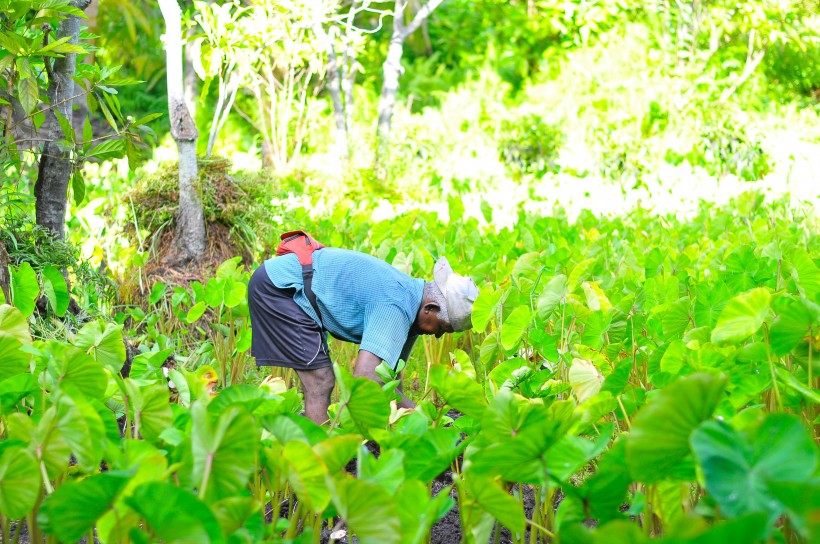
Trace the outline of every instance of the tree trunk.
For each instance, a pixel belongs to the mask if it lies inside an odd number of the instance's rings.
[[[81,100],[77,100],[75,104],[76,108],[73,112],[73,116],[69,118],[79,142],[82,139],[83,131],[85,120],[90,114],[86,98]],[[88,6],[84,11],[87,18],[84,24],[92,34],[98,32],[97,23],[99,8],[99,0],[90,0]],[[93,49],[82,60],[82,64],[93,65],[95,62],[95,53]],[[87,42],[93,45],[94,40]]]
[[[314,26],[314,30],[317,36],[324,45],[328,59],[327,65],[328,81],[328,90],[331,96],[334,113],[334,119],[336,127],[336,148],[338,156],[340,162],[344,162],[349,158],[348,143],[348,129],[346,123],[345,106],[342,100],[340,78],[338,62],[332,35],[324,31],[323,26],[319,23]]]
[[[402,71],[401,60],[403,53],[403,45],[408,36],[415,32],[433,11],[441,4],[444,0],[430,0],[418,11],[409,25],[405,26],[403,21],[407,0],[395,0],[395,7],[393,19],[393,32],[386,59],[383,65],[383,85],[378,108],[377,144],[374,166],[374,170],[378,178],[384,178],[387,170],[386,165],[388,152],[393,110],[399,85],[399,77]]]
[[[7,304],[11,304],[10,289],[10,279],[9,270],[10,258],[6,250],[2,239],[0,239],[0,290],[2,291],[3,299]]]
[[[198,77],[194,69],[193,47],[184,46],[184,53],[185,62],[184,67],[184,89],[185,103],[192,118],[196,119],[196,110],[199,90],[198,87]],[[192,38],[196,33],[196,28],[192,26],[188,29],[187,34],[188,39]]]
[[[196,149],[197,130],[186,106],[183,85],[183,77],[181,11],[176,0],[158,0],[166,25],[165,44],[166,48],[168,91],[168,102],[172,136],[177,143],[179,155],[179,207],[175,235],[176,254],[170,260],[172,264],[179,266],[198,260],[204,255],[206,244],[206,235],[201,200],[195,185],[198,175]]]
[[[63,239],[65,234],[65,219],[67,208],[67,191],[72,169],[72,165],[69,150],[59,142],[66,138],[56,117],[57,111],[67,120],[72,120],[72,105],[75,86],[73,78],[76,70],[76,54],[70,53],[55,59],[49,74],[48,92],[51,108],[46,113],[46,125],[45,130],[47,139],[40,157],[38,177],[34,189],[36,199],[35,208],[37,224],[46,229],[56,238]],[[56,39],[69,38],[69,43],[79,44],[80,17],[72,15],[59,22]],[[91,0],[72,0],[71,5],[81,10],[88,6]]]
[[[403,42],[406,37],[400,32],[394,31],[383,67],[383,85],[378,108],[377,142],[376,159],[377,170],[382,166],[388,152],[393,111],[399,84],[399,77],[402,71],[401,60],[403,53]]]

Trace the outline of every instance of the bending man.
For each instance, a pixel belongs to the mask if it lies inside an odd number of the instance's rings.
[[[302,383],[307,417],[320,424],[327,420],[327,412],[335,379],[327,346],[326,331],[341,340],[360,345],[353,375],[366,377],[381,383],[374,371],[382,360],[394,368],[400,359],[406,361],[418,335],[429,334],[438,336],[471,328],[471,309],[479,291],[472,279],[455,274],[445,258],[439,259],[434,268],[434,281],[412,278],[383,261],[363,253],[337,248],[324,248],[313,253],[313,276],[310,284],[320,316],[314,309],[305,291],[302,268],[296,255],[290,254],[269,259],[253,273],[248,288],[249,306],[252,324],[252,351],[258,366],[281,366],[295,369]],[[409,408],[415,405],[405,397],[400,406]]]

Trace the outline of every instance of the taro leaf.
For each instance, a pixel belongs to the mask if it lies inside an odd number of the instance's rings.
[[[329,473],[333,474],[343,469],[354,456],[363,440],[363,437],[356,435],[342,435],[329,438],[315,445],[313,449],[327,467]]]
[[[400,519],[402,536],[401,543],[406,544],[419,544],[425,541],[425,538],[434,524],[453,508],[454,502],[449,496],[450,487],[440,490],[437,496],[431,499],[427,489],[422,483],[416,480],[411,480],[403,483],[393,496],[397,507]]]
[[[239,265],[241,261],[241,257],[236,256],[222,262],[218,267],[216,273],[217,278],[231,279],[238,280],[241,276],[241,272]]]
[[[164,482],[148,482],[136,488],[132,496],[125,500],[126,504],[135,510],[145,521],[154,535],[166,543],[219,544],[225,541],[217,519],[208,507],[189,491]]]
[[[32,374],[19,374],[10,378],[0,381],[0,415],[14,412],[14,406],[23,398],[40,388],[36,376]],[[0,339],[0,344],[2,344],[2,339]]]
[[[305,502],[312,513],[321,513],[330,502],[330,492],[326,483],[328,471],[321,459],[305,442],[293,441],[286,444],[283,451],[283,457],[286,461],[286,478],[293,488],[300,500]]]
[[[464,374],[451,371],[444,365],[435,365],[430,368],[429,377],[431,387],[437,390],[449,405],[466,415],[475,419],[481,419],[486,409],[483,390],[480,385]]]
[[[264,406],[271,398],[265,391],[257,387],[247,384],[237,384],[229,387],[221,391],[218,396],[211,401],[208,405],[208,411],[212,414],[219,414],[230,406],[235,405],[242,406],[252,413],[261,408],[264,412]]]
[[[608,433],[603,434],[598,442],[585,439],[578,436],[565,435],[555,442],[546,453],[546,467],[554,477],[561,481],[568,481],[570,476],[582,468],[605,447],[611,435],[612,426],[610,424]]]
[[[756,288],[735,297],[729,301],[721,313],[716,326],[712,332],[711,339],[714,344],[738,344],[756,332],[762,325],[769,311],[771,296],[767,288]]]
[[[230,535],[244,526],[248,525],[248,521],[254,516],[258,518],[260,526],[264,521],[262,517],[259,503],[254,499],[250,497],[228,497],[213,504],[211,508],[222,529],[223,534]],[[260,538],[250,540],[257,542],[263,540]],[[229,541],[234,542],[232,538],[229,537]]]
[[[335,489],[331,496],[333,504],[339,513],[345,520],[352,533],[356,536],[361,544],[398,544],[403,542],[400,519],[396,502],[384,489],[374,484],[362,481],[345,475],[339,480],[335,482]]]
[[[200,401],[192,406],[192,416],[193,424],[191,435],[193,458],[192,477],[198,488],[200,497],[207,503],[232,495],[247,485],[249,475],[254,466],[259,439],[259,434],[253,417],[241,407],[233,406],[223,412],[214,425],[205,405]]]
[[[604,378],[595,366],[589,361],[575,357],[569,370],[569,382],[577,398],[579,403],[581,403],[596,395],[601,389]]]
[[[513,373],[520,368],[524,367],[529,368],[530,366],[526,360],[520,357],[516,357],[507,360],[500,364],[494,367],[487,377],[488,381],[495,385],[496,389],[501,387],[506,381],[513,379]]]
[[[554,406],[547,407],[515,395],[503,389],[493,399],[483,418],[481,441],[475,443],[476,449],[469,451],[467,458],[471,464],[471,469],[475,474],[483,475],[502,476],[505,480],[539,484],[543,485],[546,474],[545,453],[566,431],[571,422],[567,416],[556,411]]]
[[[774,353],[779,356],[789,353],[800,343],[817,331],[820,314],[820,308],[804,299],[791,301],[777,317],[771,327],[769,335],[770,344]]]
[[[491,290],[490,288],[482,288],[476,300],[473,305],[472,317],[471,317],[473,331],[481,333],[486,329],[487,325],[494,316],[496,312],[498,304],[504,292]]]
[[[485,367],[492,367],[499,355],[500,349],[498,342],[498,334],[496,330],[486,336],[480,347],[480,360]]]
[[[562,274],[555,277],[549,281],[539,296],[537,303],[537,311],[540,318],[546,319],[565,298],[568,294],[567,279],[565,275]]]
[[[670,306],[668,310],[664,313],[662,320],[662,327],[664,336],[668,340],[682,337],[690,323],[691,300],[687,297],[683,297]]]
[[[612,305],[604,292],[596,282],[583,282],[581,286],[584,293],[588,308],[594,312],[601,311],[606,312],[612,308]]]
[[[401,448],[405,451],[405,460],[404,471],[407,480],[416,479],[425,482],[429,482],[448,468],[468,443],[461,440],[460,432],[453,427],[429,429],[420,437],[402,444]]]
[[[529,327],[531,318],[531,312],[529,306],[518,306],[504,321],[500,333],[501,342],[504,349],[508,351],[516,348],[520,340]]]
[[[692,434],[691,441],[695,456],[702,470],[707,491],[716,501],[725,515],[736,516],[756,512],[768,513],[771,522],[783,512],[784,507],[768,489],[769,483],[798,482],[808,479],[816,469],[818,461],[818,453],[816,445],[795,416],[771,412],[757,429],[746,435],[721,422],[711,421],[705,422]]]
[[[492,224],[493,209],[489,202],[482,198],[480,205],[480,209],[485,220],[488,224]]]
[[[787,508],[787,513],[797,529],[808,542],[817,542],[820,537],[820,516],[816,516],[820,509],[820,480],[816,477],[808,481],[793,483],[769,482],[768,487],[769,492]]]
[[[678,375],[683,367],[685,363],[687,349],[683,342],[679,340],[673,340],[667,347],[663,354],[660,363],[660,370],[663,372],[674,375]]]
[[[67,287],[66,281],[59,269],[53,266],[49,265],[43,269],[43,287],[46,295],[52,308],[58,317],[63,317],[69,305],[70,297]]]
[[[14,519],[19,519],[27,515],[34,507],[38,499],[41,483],[40,471],[34,456],[22,446],[10,444],[3,449],[0,458],[0,514],[7,518]]]
[[[476,372],[472,361],[467,353],[460,349],[456,349],[455,352],[451,353],[451,361],[454,369],[459,372],[463,373],[471,379],[476,380]]]
[[[156,373],[167,359],[174,351],[173,347],[165,350],[143,352],[139,354],[133,359],[129,376],[132,378],[155,378],[149,374]]]
[[[90,354],[95,360],[115,374],[119,373],[126,358],[126,353],[122,333],[122,326],[109,323],[103,329],[101,320],[86,324],[80,331],[74,343],[77,347]]]
[[[70,481],[63,484],[52,494],[45,499],[38,515],[38,523],[45,533],[55,535],[60,542],[76,542],[89,532],[112,505],[120,492],[128,482],[131,476],[129,473],[117,472],[108,472],[95,475],[81,481]]]
[[[164,296],[167,291],[167,285],[161,281],[156,281],[152,287],[151,292],[148,298],[148,302],[151,304],[155,304],[161,300]]]
[[[28,262],[23,262],[16,268],[10,266],[10,271],[11,279],[10,283],[11,291],[11,297],[14,304],[25,317],[30,317],[35,308],[35,301],[39,293],[39,286],[36,274],[31,266]]]
[[[8,336],[17,340],[23,344],[30,344],[32,342],[26,317],[16,308],[7,304],[2,304],[0,307],[0,337],[4,336]]]
[[[478,503],[481,508],[498,520],[500,524],[517,533],[522,533],[526,524],[524,513],[518,501],[501,488],[495,480],[491,478],[470,473],[466,478],[466,486],[468,495]]]
[[[60,389],[70,386],[86,397],[91,398],[101,399],[106,391],[108,380],[103,368],[87,354],[80,350],[69,345],[53,343],[55,350],[48,362],[48,370]]]
[[[615,397],[621,395],[629,383],[630,374],[633,368],[633,363],[632,359],[624,359],[617,362],[614,370],[605,378],[600,391],[610,392]]]
[[[207,303],[204,301],[200,301],[193,305],[190,309],[187,314],[186,319],[189,324],[196,322],[197,320],[201,318],[207,308]]]
[[[738,543],[753,543],[765,541],[767,530],[767,520],[764,514],[752,514],[715,524],[694,537],[687,535],[682,538],[666,538],[661,541],[665,544],[715,544]],[[689,526],[685,523],[684,527],[688,530]]]
[[[616,441],[602,457],[594,474],[581,486],[581,493],[592,517],[599,519],[602,524],[609,520],[620,516],[619,508],[624,502],[628,487],[632,482],[626,461],[626,441],[622,439]]]
[[[818,293],[820,293],[820,271],[814,263],[808,253],[802,249],[796,249],[793,253],[789,262],[792,268],[791,275],[795,281],[801,294],[809,300],[815,300]]]
[[[224,303],[227,308],[232,308],[240,304],[245,299],[247,292],[247,287],[244,283],[240,281],[226,280],[224,290]]]
[[[689,453],[689,436],[694,429],[711,416],[723,396],[725,381],[707,374],[695,374],[677,380],[666,388],[659,391],[635,417],[627,440],[626,459],[631,474],[638,481],[650,483],[665,479]]]
[[[805,399],[814,404],[820,404],[820,394],[817,389],[811,389],[797,379],[791,371],[777,363],[774,367],[777,376],[786,387],[800,393]],[[767,385],[771,382],[766,381]]]
[[[361,480],[370,482],[380,486],[393,495],[405,479],[404,463],[405,459],[405,452],[398,449],[383,450],[378,458],[369,454],[368,449],[361,445],[358,461],[358,476]]]
[[[210,278],[205,287],[205,300],[210,307],[217,308],[224,302],[225,286],[226,279],[220,279],[213,277],[215,278]]]
[[[317,444],[327,439],[327,431],[322,427],[305,417],[294,414],[275,414],[277,415],[264,417],[262,421],[264,428],[270,432],[283,446],[293,440],[297,440],[313,445]]]
[[[350,427],[361,435],[368,436],[371,428],[383,429],[387,426],[390,415],[390,405],[383,391],[375,382],[363,377],[355,378],[347,370],[334,363],[334,371],[340,390],[340,405],[342,421],[345,427]]]
[[[14,336],[0,332],[0,380],[5,380],[9,378],[29,371],[29,367],[30,355],[21,350],[23,344]]]
[[[71,451],[61,432],[56,425],[57,409],[53,406],[46,410],[35,426],[34,421],[26,415],[19,413],[14,413],[8,416],[9,438],[19,440],[28,443],[28,450],[34,452],[38,462],[43,462],[49,478],[53,480],[65,472],[71,455]]]
[[[695,289],[695,301],[694,316],[695,324],[699,327],[714,327],[720,314],[731,297],[724,282],[720,282],[711,287],[705,284],[698,284]]]
[[[139,434],[151,443],[158,444],[160,434],[165,430],[173,426],[173,417],[169,402],[169,394],[166,385],[156,384],[141,385],[129,378],[122,381],[129,399],[128,406],[131,419],[134,423]]]
[[[575,266],[570,273],[567,284],[569,292],[574,292],[579,285],[581,281],[587,277],[591,269],[597,260],[593,258],[582,261]]]
[[[57,407],[58,427],[82,469],[87,472],[95,472],[98,468],[103,455],[105,435],[105,426],[98,413],[94,408],[76,389],[67,386],[62,388],[57,401]]]

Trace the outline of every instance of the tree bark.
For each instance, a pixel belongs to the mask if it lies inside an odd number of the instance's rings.
[[[342,100],[342,95],[338,62],[332,35],[326,32],[319,22],[314,27],[314,31],[320,40],[324,44],[328,60],[327,64],[328,82],[328,90],[331,96],[334,113],[334,119],[336,127],[336,148],[338,156],[340,162],[344,162],[349,158],[348,143],[348,128],[346,123],[345,106]]]
[[[9,304],[11,303],[10,290],[10,279],[9,270],[10,258],[6,250],[2,239],[0,239],[0,289],[3,295],[5,303]]]
[[[200,259],[204,255],[206,244],[206,235],[202,203],[195,185],[198,174],[196,150],[197,129],[186,106],[183,83],[181,12],[176,0],[158,0],[166,24],[165,45],[166,49],[168,90],[168,103],[172,137],[177,143],[179,155],[179,208],[176,225],[175,238],[176,253],[170,260],[174,265],[181,266]]]
[[[409,25],[405,26],[403,21],[404,11],[407,5],[407,0],[395,0],[395,7],[393,21],[393,31],[386,59],[383,65],[383,85],[378,108],[377,143],[374,170],[379,178],[385,177],[386,171],[386,160],[388,151],[393,111],[399,86],[399,77],[402,72],[401,59],[403,55],[403,45],[408,36],[417,30],[425,19],[441,4],[444,0],[429,0],[417,13]]]
[[[55,115],[58,111],[69,123],[72,118],[72,109],[74,90],[74,77],[76,70],[76,54],[70,53],[60,58],[56,58],[50,71],[47,93],[52,107],[46,113],[46,141],[40,158],[38,176],[34,189],[35,197],[35,212],[37,224],[47,230],[56,238],[63,239],[65,234],[65,219],[67,208],[67,191],[72,169],[72,165],[69,150],[59,142],[65,137]],[[69,43],[79,44],[80,17],[71,15],[59,22],[56,39],[69,37]],[[91,0],[72,0],[71,5],[81,10],[88,6]]]
[[[185,60],[184,67],[184,89],[185,103],[192,118],[196,119],[196,110],[199,90],[198,87],[198,77],[194,69],[193,47],[184,46],[184,56]],[[193,26],[188,29],[187,34],[188,40],[196,34],[196,30]]]

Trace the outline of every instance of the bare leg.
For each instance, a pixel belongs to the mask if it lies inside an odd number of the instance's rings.
[[[297,373],[302,383],[305,402],[305,415],[314,422],[320,425],[328,420],[328,408],[330,404],[330,398],[335,382],[335,378],[332,367],[326,367],[314,370],[296,370]]]

